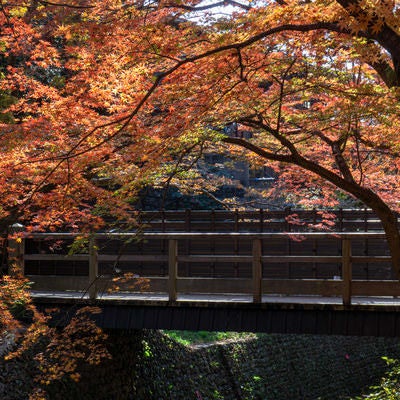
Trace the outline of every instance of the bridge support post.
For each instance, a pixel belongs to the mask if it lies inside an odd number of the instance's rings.
[[[343,300],[343,305],[351,305],[351,296],[352,274],[351,251],[351,240],[348,238],[342,238],[342,270],[343,290],[342,294]]]
[[[89,241],[89,288],[88,290],[89,298],[93,300],[97,298],[98,290],[97,286],[98,270],[98,253],[97,248],[96,241],[94,236],[92,236]]]
[[[253,303],[261,303],[262,299],[262,286],[261,288],[262,280],[262,264],[261,260],[262,252],[262,243],[261,239],[253,239],[252,253],[253,259],[252,264],[253,286]]]
[[[24,276],[25,272],[24,268],[25,266],[24,260],[25,246],[25,241],[23,237],[17,235],[19,234],[21,235],[24,230],[24,226],[18,223],[14,223],[10,228],[10,236],[8,240],[8,262],[9,260],[8,273],[9,275],[16,278]]]
[[[168,257],[169,269],[168,288],[169,300],[170,302],[176,301],[177,297],[177,285],[178,263],[177,259],[178,253],[178,241],[174,239],[169,239],[169,253]]]

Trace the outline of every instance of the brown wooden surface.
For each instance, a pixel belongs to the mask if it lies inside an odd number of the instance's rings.
[[[109,274],[98,272],[99,263],[106,261],[128,263],[128,272],[134,272],[142,262],[168,263],[168,276],[142,274],[138,275],[146,280],[146,290],[152,292],[167,292],[169,301],[174,302],[183,293],[202,293],[212,297],[215,294],[251,294],[254,303],[261,303],[264,294],[285,295],[341,296],[344,305],[350,305],[354,296],[398,296],[400,283],[387,279],[386,266],[391,257],[385,256],[352,256],[353,244],[361,240],[384,240],[384,235],[380,233],[302,233],[302,242],[296,240],[291,246],[291,251],[296,251],[299,255],[268,255],[276,252],[275,240],[287,241],[288,236],[281,233],[206,233],[160,233],[152,232],[143,234],[143,241],[138,249],[141,254],[98,254],[98,242],[105,238],[114,241],[118,238],[130,239],[136,233],[126,233],[96,234],[90,238],[87,258],[89,265],[88,280],[77,279],[77,284],[73,282],[74,277],[52,276],[29,275],[34,283],[34,289],[49,290],[74,290],[78,288],[89,293],[90,299],[96,299],[98,290],[105,292],[112,287],[112,279],[117,270],[113,268]],[[356,265],[366,263],[372,263],[380,268],[383,277],[372,281],[353,279],[353,269],[357,271]],[[120,286],[121,290],[139,293],[144,288],[127,283]],[[191,264],[192,276],[185,276],[185,271],[180,264],[185,262]],[[180,255],[180,251],[188,251],[186,246],[181,245],[190,240],[190,252],[202,254]],[[316,254],[316,240],[328,240],[326,247],[319,244],[318,249],[322,254]],[[36,239],[49,236],[58,237],[58,234],[33,234]],[[151,255],[145,246],[155,238],[158,246],[150,246]],[[246,241],[242,255],[240,246],[235,246],[233,239],[239,242]],[[59,261],[61,256],[68,260],[73,260],[73,256],[65,255],[55,255],[54,260]],[[214,243],[223,243],[223,249],[217,249]],[[31,255],[31,259],[39,260],[41,254]],[[50,255],[42,254],[45,261],[52,260]],[[290,274],[281,265],[290,264]],[[341,254],[337,255],[329,255],[339,249]],[[316,265],[320,267],[320,273],[315,273]],[[168,254],[163,251],[167,242]],[[209,275],[204,276],[204,271],[210,271]],[[196,269],[196,265],[201,265],[200,271]],[[85,255],[79,255],[80,262]]]
[[[96,296],[89,284],[89,271],[96,284],[93,288],[98,292],[95,302],[105,307],[111,319],[104,318],[104,327],[136,328],[142,327],[238,330],[245,329],[272,332],[351,334],[390,336],[400,334],[400,283],[393,279],[387,245],[378,219],[368,210],[339,210],[335,218],[335,228],[339,234],[301,232],[295,233],[293,229],[312,230],[308,224],[320,222],[320,216],[317,212],[286,210],[275,212],[260,210],[253,212],[197,211],[148,213],[139,216],[146,225],[144,233],[131,240],[133,233],[95,234],[98,245],[97,266],[99,272],[95,271],[96,260],[92,253],[68,255],[68,247],[78,234],[29,234],[25,241],[25,265],[28,278],[35,283],[33,294],[36,301],[43,300],[45,304],[71,303]],[[136,278],[129,282],[118,282],[119,292],[113,288],[116,271],[138,274],[145,280],[145,285],[136,285]],[[286,217],[296,212],[306,223],[299,228],[287,223]],[[154,310],[146,312],[143,307]],[[89,257],[92,265],[89,269]]]
[[[302,296],[306,295],[327,296],[341,296],[343,292],[343,282],[340,280],[322,280],[300,279],[263,279],[262,284],[262,292],[266,294],[277,294],[289,296],[290,295],[297,295]]]
[[[351,248],[351,240],[347,238],[342,240],[342,269],[343,291],[343,304],[347,305],[351,304],[351,298],[352,290],[351,292],[352,280],[352,271]]]
[[[400,337],[400,299],[387,298],[355,297],[351,306],[343,306],[341,297],[291,296],[263,296],[262,303],[256,304],[252,303],[252,295],[242,294],[231,295],[185,294],[179,295],[176,302],[169,302],[167,294],[149,293],[114,293],[102,295],[95,303],[78,292],[35,292],[31,294],[39,310],[58,309],[57,314],[53,314],[53,323],[59,326],[68,322],[81,307],[94,304],[99,308],[100,313],[93,316],[98,325],[107,329],[135,330],[140,329],[164,329],[259,332],[293,334],[319,334],[362,336],[377,336]]]
[[[143,226],[145,230],[164,231],[254,231],[260,232],[297,230],[312,230],[315,225],[322,222],[322,213],[317,210],[298,210],[289,208],[284,210],[234,210],[230,211],[224,210],[189,210],[167,211],[151,211],[141,212],[138,219]],[[341,209],[329,211],[333,216],[334,225],[332,230],[339,231],[362,231],[381,230],[382,226],[378,218],[371,210],[365,209],[356,210],[352,209]],[[287,218],[294,214],[302,221],[302,225],[289,225]]]
[[[97,296],[97,279],[99,274],[98,267],[98,253],[96,241],[94,237],[91,237],[89,241],[89,284],[88,291],[90,299],[95,299]]]
[[[262,275],[262,263],[261,259],[262,253],[262,243],[260,239],[254,239],[252,249],[252,265],[253,287],[253,303],[261,303],[262,293],[261,285]]]
[[[177,260],[178,252],[178,244],[177,240],[173,239],[169,241],[169,254],[168,258],[169,272],[168,286],[169,300],[171,301],[175,301],[177,297],[177,282],[176,282],[178,274],[178,258]]]

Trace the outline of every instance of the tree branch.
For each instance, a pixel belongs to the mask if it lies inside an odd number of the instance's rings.
[[[96,6],[90,5],[84,6],[76,5],[65,3],[60,3],[44,0],[36,0],[43,5],[46,5],[64,7],[78,9],[91,9],[95,7]]]
[[[362,36],[375,41],[388,51],[391,56],[393,62],[394,68],[388,67],[387,63],[374,63],[370,64],[378,72],[386,84],[390,87],[399,86],[400,84],[400,35],[385,22],[384,21],[381,28],[376,32],[373,30],[375,22],[361,6],[359,0],[336,0],[350,15],[356,19],[365,19],[369,20],[367,30],[361,35],[355,35],[358,36]]]
[[[240,138],[226,137],[222,139],[223,142],[233,144],[249,150],[254,153],[259,155],[264,158],[269,160],[274,161],[289,163],[293,163],[294,161],[293,155],[288,155],[278,154],[271,152],[269,152],[254,144],[244,139]]]
[[[337,142],[333,142],[331,147],[332,149],[332,153],[334,157],[336,166],[337,166],[343,177],[346,181],[351,182],[355,182],[352,174],[346,161],[343,156],[342,150],[340,148],[340,144],[336,141]]]
[[[214,3],[201,6],[193,6],[184,4],[170,3],[163,5],[164,8],[175,8],[182,9],[193,12],[198,11],[204,11],[212,9],[219,7],[223,7],[229,5],[247,10],[247,11],[252,9],[252,7],[251,6],[240,3],[234,0],[224,0],[226,1],[221,1]]]

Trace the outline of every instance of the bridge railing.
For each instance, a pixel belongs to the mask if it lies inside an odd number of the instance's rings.
[[[353,279],[352,272],[354,263],[383,263],[390,264],[391,257],[387,255],[352,255],[352,242],[361,239],[385,239],[383,233],[275,233],[255,233],[235,232],[231,233],[181,232],[172,233],[156,232],[140,233],[129,233],[97,233],[88,237],[88,248],[86,253],[76,254],[25,254],[23,239],[18,239],[11,245],[15,248],[14,273],[24,274],[24,262],[31,260],[47,260],[68,262],[85,261],[89,266],[87,276],[38,275],[26,275],[33,283],[33,289],[49,291],[86,291],[91,299],[96,299],[101,292],[112,284],[113,276],[99,273],[99,263],[121,261],[132,263],[132,271],[135,272],[135,264],[148,261],[166,263],[168,267],[166,276],[142,276],[146,283],[144,287],[135,290],[144,290],[148,293],[165,293],[171,302],[178,300],[181,294],[201,294],[215,295],[220,294],[241,295],[245,294],[250,295],[254,303],[261,303],[265,295],[300,296],[315,296],[317,302],[319,297],[331,296],[340,297],[345,305],[350,305],[353,296],[400,296],[400,282],[392,279],[368,280]],[[340,243],[341,255],[275,255],[263,243],[279,238],[285,238],[289,236],[297,240],[322,239],[327,238],[334,239]],[[340,274],[327,279],[296,279],[284,277],[269,278],[262,275],[271,263],[275,264],[296,263],[336,263],[340,265]],[[251,266],[251,277],[217,277],[179,276],[179,266],[181,262],[190,263],[246,263]],[[223,239],[235,241],[240,240],[252,241],[251,254],[238,254],[233,250],[224,254],[199,254],[193,253],[180,255],[178,251],[180,241],[190,240],[194,242],[206,239],[211,241]],[[154,239],[162,239],[168,243],[167,250],[162,254],[102,254],[99,250],[98,242],[105,239],[128,241],[134,238],[144,242]],[[38,240],[70,240],[82,235],[67,233],[31,233],[25,235],[24,239],[30,238]],[[123,292],[131,291],[132,283],[120,287]],[[139,277],[133,277],[134,282]]]
[[[315,231],[315,225],[321,225],[330,226],[333,231],[350,232],[382,231],[382,225],[379,219],[371,209],[343,209],[324,211],[315,209],[306,210],[286,208],[281,210],[267,210],[263,209],[255,210],[177,210],[143,211],[137,214],[137,221],[140,227],[146,231],[165,232],[245,232],[262,232]]]

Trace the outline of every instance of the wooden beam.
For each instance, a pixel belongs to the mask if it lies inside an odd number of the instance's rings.
[[[341,263],[343,256],[325,256],[315,255],[305,256],[299,255],[293,256],[279,255],[275,256],[264,255],[260,258],[264,262],[284,263],[288,262],[295,263]],[[178,257],[178,261],[185,262],[252,262],[253,258],[251,255],[211,255],[183,255]],[[98,262],[112,262],[116,261],[125,262],[167,262],[169,257],[162,255],[143,255],[139,254],[119,255],[98,254]],[[25,260],[34,261],[88,261],[90,255],[86,254],[75,254],[71,255],[55,254],[26,254],[24,257]],[[392,257],[388,256],[352,256],[350,260],[354,263],[370,263],[374,262],[381,263],[390,263]]]
[[[26,277],[29,281],[33,283],[32,288],[33,290],[46,291],[75,291],[82,292],[86,291],[89,285],[89,280],[88,276],[69,276],[47,275],[26,275]]]
[[[103,254],[98,256],[98,262],[113,262],[117,261],[122,262],[167,262],[169,258],[165,255],[149,255],[137,254],[115,255],[107,255]]]
[[[211,255],[197,255],[179,256],[178,259],[181,262],[206,262],[213,263],[224,262],[228,263],[239,262],[252,262],[254,256],[248,255],[250,256],[242,255],[215,255],[209,254]]]
[[[293,295],[312,295],[329,297],[330,296],[341,296],[343,291],[343,282],[339,280],[306,279],[262,279],[262,290],[263,294]]]
[[[89,285],[88,291],[90,299],[96,299],[97,295],[97,289],[98,267],[98,254],[95,236],[91,236],[89,242]]]
[[[253,303],[261,303],[262,299],[261,283],[262,275],[262,263],[261,259],[262,253],[262,241],[259,239],[254,239],[252,247],[252,254],[253,258],[252,265],[253,289]]]
[[[27,260],[32,261],[30,260],[37,261],[88,261],[89,259],[89,254],[75,254],[71,255],[57,254],[27,254],[23,257]]]
[[[370,281],[366,281],[352,280],[352,296],[376,296],[374,297],[382,296],[400,296],[400,284],[398,280],[392,281],[378,281],[374,280]]]
[[[185,294],[194,293],[221,294],[251,294],[253,290],[253,283],[252,279],[240,278],[195,278],[179,277],[177,280],[177,291],[180,293],[187,293]]]
[[[169,301],[174,302],[177,298],[177,286],[178,264],[178,258],[177,260],[178,252],[178,241],[174,239],[169,239],[169,249],[168,258],[169,272],[168,287]]]
[[[384,232],[298,232],[300,233],[292,232],[288,233],[276,232],[265,232],[261,233],[245,232],[140,232],[140,233],[134,231],[130,232],[95,233],[96,238],[112,239],[110,238],[121,239],[130,238],[136,236],[145,239],[201,239],[199,238],[208,239],[218,238],[225,239],[229,238],[248,239],[264,239],[287,238],[294,236],[300,236],[305,239],[321,239],[328,238],[332,239],[347,238],[352,238],[361,239],[366,238],[383,239],[386,237]],[[79,233],[64,233],[52,232],[50,233],[29,233],[25,235],[26,238],[47,239],[51,238],[58,239],[69,239],[83,235]]]
[[[108,276],[101,276],[98,280],[98,291],[104,293],[107,289],[107,292],[112,293],[124,292],[129,293],[168,293],[168,277],[146,277],[144,276],[128,278],[124,278],[120,281],[114,281],[112,277]]]
[[[298,255],[264,255],[260,258],[263,262],[278,263],[288,263],[286,262],[295,263],[336,263],[334,262],[340,263],[343,257],[339,256],[328,256],[312,255],[308,256]]]
[[[342,269],[343,291],[343,305],[351,305],[351,297],[352,293],[351,289],[352,279],[352,273],[351,250],[351,240],[348,238],[342,238]]]

